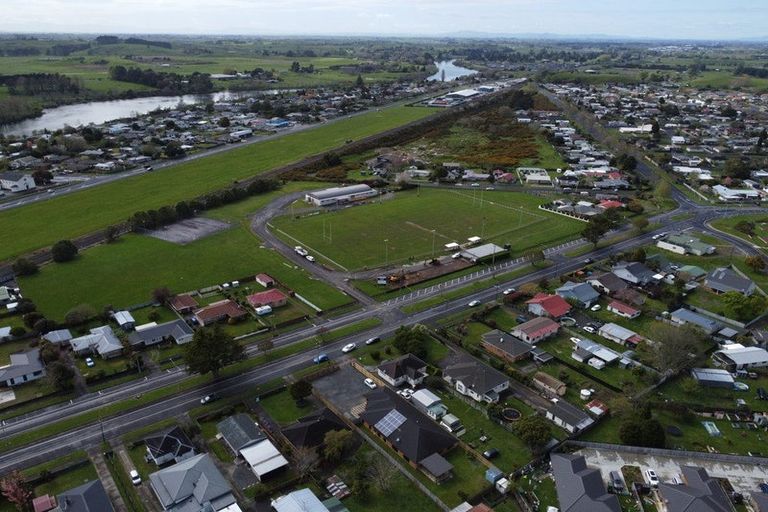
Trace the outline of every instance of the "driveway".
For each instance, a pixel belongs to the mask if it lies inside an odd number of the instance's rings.
[[[358,416],[351,411],[365,402],[364,395],[371,391],[363,382],[365,377],[350,365],[342,365],[339,370],[334,373],[313,382],[314,391],[322,396],[347,416]]]
[[[743,464],[680,456],[660,456],[649,454],[639,454],[603,449],[584,448],[578,452],[585,457],[589,466],[600,468],[603,477],[607,478],[609,471],[620,470],[623,465],[639,466],[643,470],[651,468],[657,472],[662,482],[671,480],[675,476],[681,473],[680,467],[686,465],[703,467],[711,477],[728,478],[735,491],[743,493],[758,491],[758,484],[768,481],[768,467],[751,464]]]

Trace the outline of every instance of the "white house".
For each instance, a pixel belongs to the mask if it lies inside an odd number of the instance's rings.
[[[36,186],[35,182],[31,175],[18,172],[4,172],[0,174],[0,189],[15,193],[34,189]]]
[[[0,384],[9,387],[40,379],[45,376],[45,369],[41,360],[39,349],[34,349],[29,351],[20,353],[10,354],[10,364],[0,368]]]

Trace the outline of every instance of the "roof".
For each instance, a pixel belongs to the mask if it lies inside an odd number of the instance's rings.
[[[321,190],[308,192],[307,195],[318,200],[327,199],[351,194],[355,194],[369,192],[373,189],[369,185],[362,184],[343,187],[334,187]]]
[[[615,338],[624,341],[628,340],[637,335],[634,331],[614,323],[608,323],[603,325],[599,328],[598,333],[602,336]]]
[[[623,262],[616,264],[613,268],[614,272],[622,270],[628,272],[640,281],[650,281],[655,274],[653,270],[652,270],[642,263],[636,262]]]
[[[123,349],[122,343],[115,335],[111,327],[107,326],[100,326],[90,330],[90,334],[76,338],[70,339],[70,344],[75,352],[78,352],[89,349],[95,350],[101,355],[108,354]]]
[[[107,495],[106,491],[99,480],[94,480],[87,483],[64,492],[57,496],[57,501],[62,512],[114,512],[113,506]]]
[[[42,496],[37,497],[32,500],[32,506],[34,512],[48,512],[56,507],[56,502],[55,498],[47,494]]]
[[[229,446],[235,451],[239,451],[248,446],[266,437],[251,417],[244,413],[237,413],[225,419],[217,424],[217,429],[221,434]]]
[[[439,477],[453,470],[453,465],[449,462],[441,455],[438,453],[434,453],[427,457],[420,462],[420,464],[427,472],[436,477]]]
[[[265,273],[260,273],[255,276],[256,280],[261,282],[264,283],[274,283],[275,281],[272,277]]]
[[[62,329],[58,330],[50,331],[41,337],[46,340],[55,344],[67,342],[72,339],[72,333],[67,329]]]
[[[606,273],[590,278],[591,281],[596,281],[604,287],[609,290],[613,292],[625,289],[628,287],[627,283],[622,280],[612,272],[606,272]]]
[[[0,180],[9,181],[18,181],[22,179],[26,176],[32,177],[29,173],[7,171],[5,172],[0,172]]]
[[[252,307],[258,307],[288,300],[288,296],[278,289],[273,288],[265,291],[252,294],[247,296],[247,300]]]
[[[620,358],[620,355],[616,352],[598,343],[591,340],[580,338],[578,342],[574,343],[575,347],[596,357],[608,363],[615,361]]]
[[[560,327],[558,323],[547,317],[537,317],[518,325],[514,328],[513,332],[521,332],[531,338],[550,334],[558,331]]]
[[[159,338],[166,338],[171,337],[177,340],[185,337],[194,335],[194,332],[184,320],[179,319],[172,321],[137,329],[130,334],[128,338],[132,345],[142,342],[150,341]]]
[[[493,391],[494,388],[508,381],[508,377],[504,374],[477,360],[468,355],[460,354],[456,354],[444,368],[443,373],[455,381],[460,381],[469,389],[480,395],[484,395]]]
[[[717,330],[721,327],[721,324],[715,320],[692,311],[684,308],[680,308],[670,314],[672,319],[682,323],[690,323],[699,327],[706,331],[707,333],[711,333]]]
[[[585,411],[571,404],[563,399],[559,399],[557,402],[550,405],[547,411],[557,418],[561,420],[566,424],[581,430],[595,422]]]
[[[397,379],[403,376],[407,376],[413,378],[419,377],[421,375],[419,371],[426,367],[426,363],[412,354],[408,353],[392,360],[385,361],[376,368],[393,379]]]
[[[705,280],[706,285],[713,289],[723,292],[734,291],[745,293],[750,293],[754,288],[754,283],[749,279],[740,275],[729,268],[724,267],[720,267],[711,271],[707,276]]]
[[[43,371],[44,367],[40,357],[40,349],[33,349],[25,352],[10,354],[10,364],[0,369],[0,381],[5,381],[33,373]]]
[[[457,439],[411,404],[401,399],[391,390],[387,388],[379,388],[366,395],[366,407],[360,418],[385,438],[400,452],[411,461],[419,463],[434,453],[441,453],[455,446]]]
[[[182,294],[174,296],[170,299],[169,304],[173,309],[178,310],[189,309],[198,307],[199,305],[195,298],[190,295],[186,294]]]
[[[229,299],[225,299],[211,304],[195,311],[195,315],[205,323],[212,321],[224,316],[231,318],[235,318],[248,314],[241,306]]]
[[[152,487],[165,510],[176,512],[200,512],[206,503],[215,504],[214,509],[219,509],[236,502],[229,485],[208,454],[200,454],[153,473],[149,476]]]
[[[613,300],[608,306],[608,308],[615,310],[626,315],[630,315],[631,316],[636,314],[641,311],[617,300]]]
[[[572,298],[584,303],[588,303],[598,299],[601,295],[587,283],[579,283],[568,281],[560,287],[556,289],[556,293],[563,298]]]
[[[296,447],[305,446],[312,447],[321,446],[324,442],[325,436],[328,432],[338,430],[344,430],[347,428],[345,423],[336,416],[333,412],[325,408],[318,413],[301,418],[295,423],[287,427],[282,430],[283,435]]]
[[[329,512],[328,508],[320,501],[310,489],[304,488],[290,493],[284,496],[279,497],[271,502],[271,506],[278,512]]]
[[[528,304],[538,304],[550,315],[556,318],[565,315],[571,310],[571,306],[561,297],[557,295],[551,295],[543,293],[539,293],[525,303]]]
[[[126,311],[119,311],[114,313],[113,317],[116,322],[121,326],[126,324],[135,323],[135,321],[130,312]]]
[[[419,403],[425,407],[429,407],[436,403],[442,403],[442,400],[438,396],[428,389],[423,388],[414,392],[411,398],[412,403]]]
[[[270,440],[265,438],[255,444],[250,445],[239,452],[251,467],[254,473],[260,478],[264,475],[288,465],[288,461],[280,452]]]
[[[727,371],[722,369],[704,368],[692,368],[691,373],[692,377],[698,381],[727,383],[734,384],[734,377]]]
[[[698,238],[687,235],[685,233],[669,234],[662,242],[664,242],[692,250],[697,250],[706,253],[714,249],[712,245],[704,243]]]
[[[620,512],[621,508],[617,496],[607,493],[599,469],[588,469],[584,457],[571,454],[552,454],[550,458],[561,512]]]
[[[756,507],[756,512],[768,512],[768,494],[763,493],[761,492],[755,491],[749,494],[752,501]]]
[[[672,512],[729,512],[733,510],[729,499],[719,482],[708,475],[707,471],[701,467],[683,466],[681,468],[685,485],[675,485],[664,483],[658,484],[659,491],[667,505],[667,511]]]
[[[513,357],[519,357],[529,353],[531,350],[531,345],[513,336],[499,330],[494,330],[482,335],[482,339],[483,343],[495,347],[501,351],[506,353]]]
[[[195,450],[192,443],[180,427],[177,426],[165,432],[145,439],[145,445],[154,458],[159,458],[170,453],[176,458]]]
[[[504,248],[492,243],[488,243],[478,246],[464,249],[461,254],[465,257],[471,260],[477,260],[509,252]],[[471,237],[467,239],[471,242],[475,239],[479,240],[479,237]]]
[[[745,365],[768,362],[768,351],[762,348],[753,346],[747,347],[733,348],[729,349],[727,345],[723,350],[719,350],[715,353],[729,360],[738,366]]]

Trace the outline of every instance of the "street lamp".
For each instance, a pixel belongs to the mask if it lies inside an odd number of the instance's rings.
[[[435,255],[435,236],[436,232],[433,228],[433,230],[431,230],[432,234],[432,259],[434,259]]]

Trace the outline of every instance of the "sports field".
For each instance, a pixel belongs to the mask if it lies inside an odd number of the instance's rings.
[[[136,211],[156,208],[194,197],[229,185],[235,180],[243,179],[342,145],[349,139],[357,140],[363,137],[381,132],[433,114],[435,110],[424,108],[397,106],[344,119],[311,129],[180,164],[171,168],[130,178],[0,213],[0,225],[5,226],[0,232],[0,260],[8,259],[52,244],[61,239],[76,237],[125,220]]]
[[[464,243],[468,237],[478,236],[501,245],[507,243],[511,245],[513,255],[518,255],[531,248],[544,247],[569,238],[576,238],[583,227],[583,223],[536,209],[544,200],[524,193],[477,190],[423,189],[397,193],[394,198],[332,212],[295,219],[287,216],[274,219],[272,223],[278,235],[291,244],[301,244],[331,263],[346,269],[372,268],[386,264],[407,262],[411,258],[418,260],[431,256],[434,242],[435,255],[445,254],[443,245],[451,242]]]

